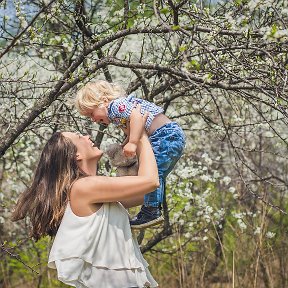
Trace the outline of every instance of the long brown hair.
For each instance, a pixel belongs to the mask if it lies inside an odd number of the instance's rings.
[[[43,149],[31,186],[26,189],[21,195],[17,203],[14,211],[12,215],[12,221],[16,221],[24,218],[28,216],[31,223],[31,235],[36,240],[46,235],[55,236],[65,211],[68,200],[69,192],[74,181],[83,176],[87,176],[78,166],[76,156],[77,149],[70,139],[64,137],[60,132],[55,132],[48,141]]]

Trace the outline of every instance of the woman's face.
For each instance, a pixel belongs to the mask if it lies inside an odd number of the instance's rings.
[[[90,139],[90,136],[88,135],[83,136],[82,134],[70,132],[63,132],[62,135],[70,139],[76,147],[77,149],[77,158],[80,160],[86,160],[95,159],[99,160],[101,157],[103,153],[104,152],[99,149],[98,149]]]

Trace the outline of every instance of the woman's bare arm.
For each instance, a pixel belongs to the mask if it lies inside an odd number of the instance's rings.
[[[142,195],[138,197],[132,196],[134,197],[129,199],[123,200],[120,201],[122,205],[126,208],[137,207],[135,206],[143,205],[144,201],[144,196]]]

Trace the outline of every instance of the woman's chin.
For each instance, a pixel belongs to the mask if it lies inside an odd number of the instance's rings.
[[[100,159],[102,157],[103,153],[103,151],[99,149],[96,147],[95,146],[96,150],[95,148],[95,154],[97,155],[95,155],[97,159]]]

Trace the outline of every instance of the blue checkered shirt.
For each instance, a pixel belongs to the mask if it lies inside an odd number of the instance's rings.
[[[145,128],[148,132],[150,127],[155,116],[163,112],[163,109],[153,103],[140,98],[136,98],[134,94],[130,94],[129,96],[125,97],[121,97],[114,100],[109,103],[108,108],[108,117],[110,122],[120,127],[126,128],[132,111],[136,104],[141,104],[141,114],[143,115],[146,111],[150,112],[145,125]]]

